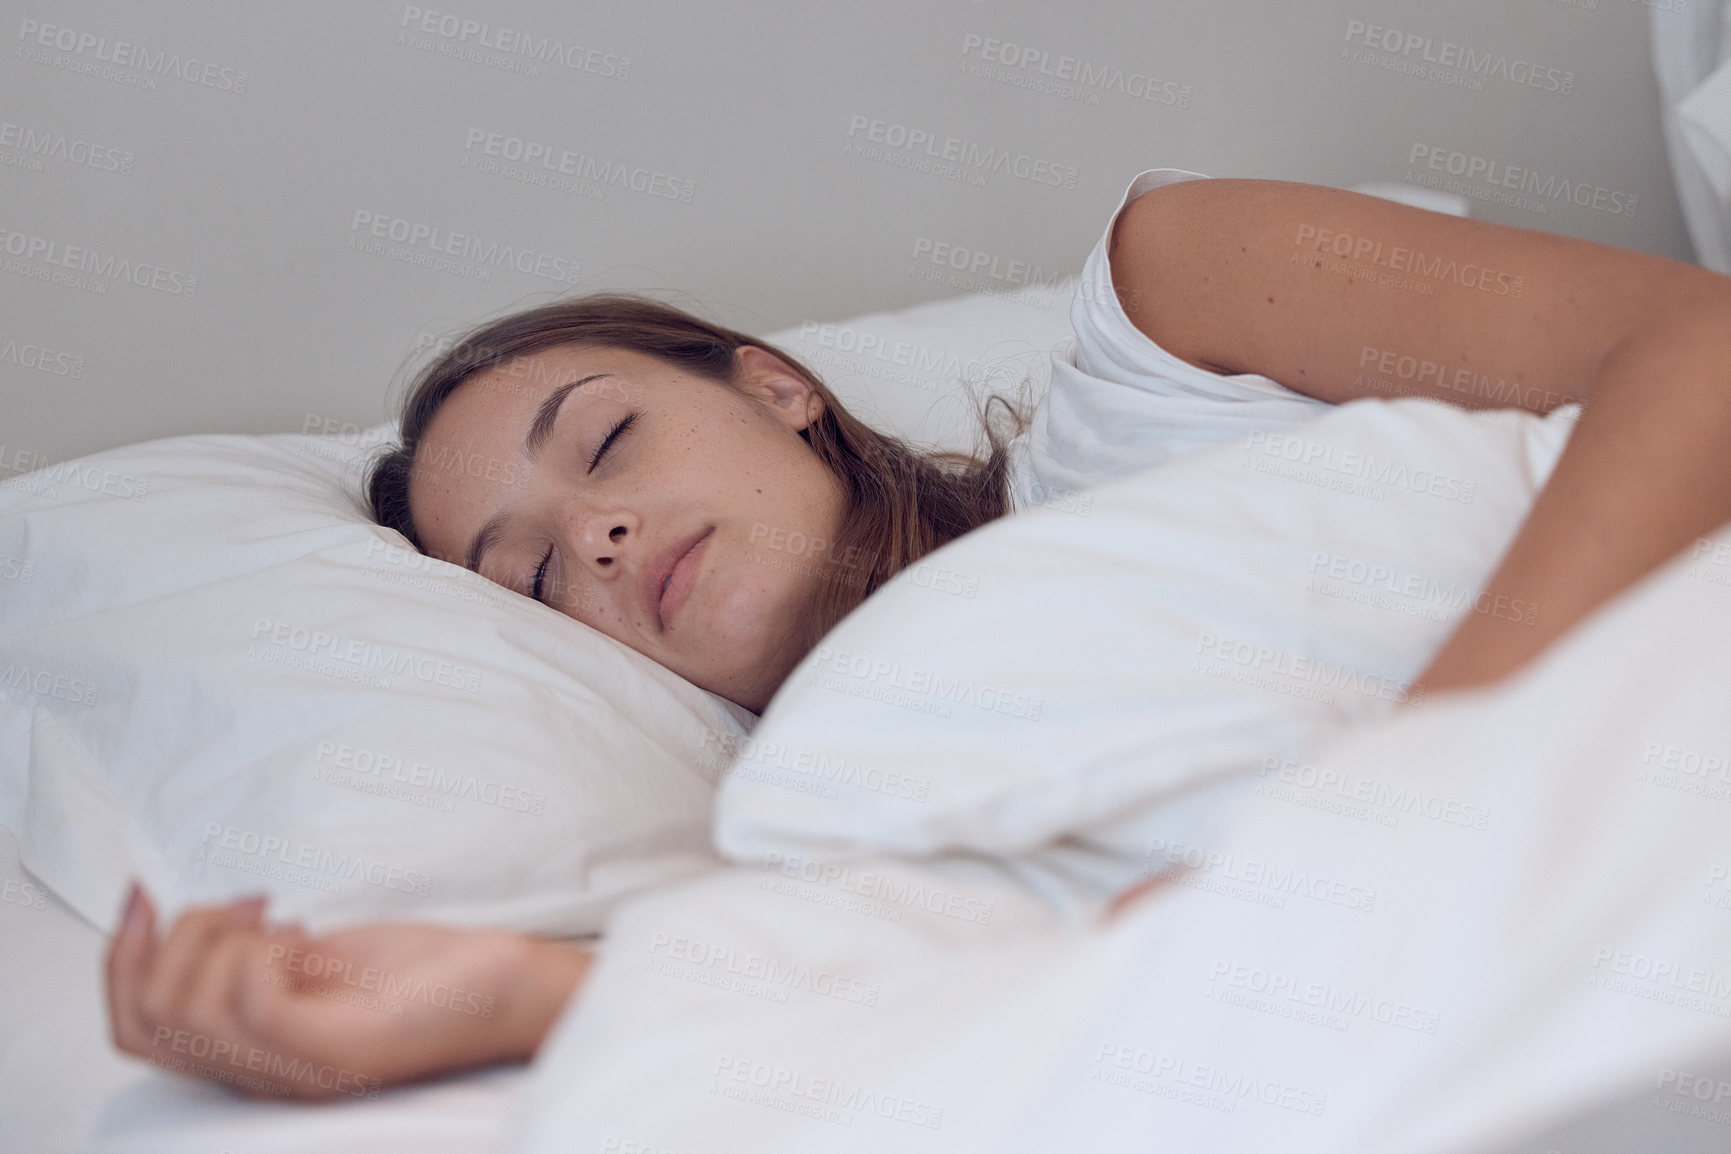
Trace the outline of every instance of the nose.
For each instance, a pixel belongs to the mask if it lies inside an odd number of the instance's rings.
[[[606,576],[620,572],[624,567],[617,563],[636,552],[641,535],[639,519],[628,511],[615,508],[611,509],[578,510],[576,520],[572,527],[571,554],[599,575]]]

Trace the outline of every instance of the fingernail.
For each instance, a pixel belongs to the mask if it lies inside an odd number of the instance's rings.
[[[137,923],[142,906],[141,899],[141,889],[137,881],[133,880],[129,884],[121,920],[121,928],[123,932],[131,930]]]

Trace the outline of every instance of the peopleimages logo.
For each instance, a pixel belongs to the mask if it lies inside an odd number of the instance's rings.
[[[1396,274],[1408,274],[1519,300],[1524,294],[1524,277],[1473,263],[1462,264],[1454,258],[1411,249],[1372,237],[1354,235],[1306,223],[1299,225],[1294,241],[1295,247],[1373,266],[1367,272],[1380,268]],[[1294,260],[1304,263],[1308,259],[1303,252],[1294,252]]]
[[[149,492],[149,479],[116,472],[84,459],[39,465],[34,470],[0,481],[0,491],[20,492],[51,499],[61,495],[64,486],[71,483],[88,492],[132,500],[142,500]],[[44,460],[40,455],[14,450],[12,455],[17,469],[27,460]],[[0,471],[5,469],[6,446],[0,445]]]
[[[47,697],[87,706],[97,705],[99,687],[95,684],[67,674],[9,661],[0,672],[0,686],[27,691],[43,697]]]
[[[493,268],[503,268],[561,283],[576,283],[582,268],[577,261],[527,248],[490,241],[425,222],[357,208],[353,215],[348,247],[439,268],[441,258],[452,258],[444,263],[486,274]],[[381,242],[389,240],[402,248],[386,250]]]
[[[1244,892],[1227,892],[1227,896],[1243,897],[1247,900],[1269,898],[1257,902],[1284,909],[1284,896],[1296,896],[1363,912],[1373,913],[1378,890],[1310,871],[1302,867],[1249,858],[1208,847],[1156,838],[1150,841],[1146,854],[1152,861],[1143,872],[1150,877],[1172,866],[1184,866],[1188,875],[1178,878],[1178,884],[1195,885],[1213,879],[1240,884]],[[1198,888],[1211,888],[1204,883]]]
[[[1548,412],[1561,406],[1582,403],[1582,397],[1509,380],[1505,375],[1493,381],[1491,374],[1466,367],[1452,367],[1440,360],[1366,345],[1361,348],[1359,366],[1361,370],[1370,369],[1386,378],[1396,379],[1413,392],[1422,392],[1427,386],[1473,396],[1482,396],[1502,407],[1522,407]],[[1394,382],[1361,371],[1355,382],[1383,389],[1393,389]]]
[[[612,186],[659,198],[691,203],[694,193],[694,181],[643,167],[598,158],[544,141],[538,141],[473,127],[467,130],[464,146],[465,152],[520,165],[548,176],[566,176],[605,187]],[[486,162],[476,162],[478,169]]]
[[[1055,55],[1047,50],[970,32],[964,36],[961,54],[963,58],[1001,66],[1008,71],[1003,78],[1012,82],[1018,73],[1052,82],[1052,90],[1064,94],[1064,85],[1073,85],[1093,98],[1088,103],[1098,103],[1098,92],[1112,92],[1135,99],[1188,109],[1192,92],[1191,86],[1171,80],[1164,80],[1139,72],[1092,62],[1083,58],[1062,54]]]
[[[0,251],[23,262],[8,270],[105,295],[108,282],[125,283],[178,296],[192,297],[197,292],[198,278],[193,275],[87,246],[0,227]]]
[[[1691,965],[1675,957],[1662,957],[1601,945],[1595,949],[1588,983],[1595,987],[1725,1018],[1731,1018],[1731,972]]]
[[[1433,145],[1414,142],[1409,151],[1409,172],[1413,180],[1422,182],[1428,175],[1423,169],[1444,173],[1461,179],[1440,184],[1448,190],[1471,189],[1463,194],[1545,212],[1547,202],[1561,201],[1615,215],[1634,216],[1638,205],[1638,196],[1582,181],[1573,181],[1555,174],[1541,175],[1536,169]]]
[[[917,263],[926,263],[968,274],[986,281],[997,281],[1008,287],[1030,287],[1053,292],[1069,288],[1077,280],[1074,273],[1056,270],[1045,270],[1040,265],[990,252],[921,236],[914,240],[912,259]]]
[[[1256,1009],[1265,1008],[1247,999],[1222,996],[1231,992],[1265,998],[1270,1003],[1305,1007],[1319,1011],[1331,1028],[1346,1030],[1354,1017],[1424,1034],[1438,1033],[1441,1014],[1400,1000],[1378,997],[1353,988],[1337,986],[1332,983],[1301,979],[1295,975],[1222,959],[1215,962],[1210,975],[1210,996],[1215,1000]]]
[[[923,877],[858,869],[850,862],[833,862],[771,850],[759,866],[765,873],[781,879],[820,887],[882,904],[881,912],[894,915],[885,919],[899,921],[901,910],[920,910],[973,924],[988,925],[993,917],[995,904],[960,889],[931,884]],[[856,911],[882,916],[868,909]],[[760,882],[759,889],[771,888]]]
[[[927,703],[953,703],[971,706],[986,711],[1039,721],[1046,700],[1001,687],[977,683],[971,677],[911,666],[861,653],[837,650],[827,645],[819,645],[810,661],[814,676],[832,675],[823,682],[827,688],[842,689],[846,685],[904,691],[934,700]]]
[[[218,865],[273,877],[268,866],[307,871],[339,886],[342,880],[357,880],[376,887],[424,896],[430,892],[432,875],[395,866],[356,854],[338,853],[325,847],[216,822],[206,822],[196,860],[202,864]]]
[[[929,129],[855,114],[850,117],[848,150],[867,159],[885,159],[886,155],[917,155],[924,159],[949,165],[978,177],[1000,174],[1037,183],[1072,189],[1077,188],[1078,168],[1042,158],[938,133]]]
[[[1379,64],[1387,70],[1403,72],[1475,90],[1483,90],[1485,79],[1496,79],[1549,92],[1566,95],[1574,93],[1575,72],[1538,64],[1532,61],[1437,38],[1431,35],[1392,28],[1349,18],[1342,54],[1359,63]]]
[[[1297,654],[1249,641],[1204,632],[1199,635],[1192,670],[1288,692],[1287,686],[1308,688],[1320,693],[1329,689],[1343,689],[1399,704],[1419,701],[1424,690],[1394,678],[1368,673],[1308,655]],[[1313,699],[1332,701],[1332,697],[1324,695]],[[1238,672],[1245,676],[1227,676]],[[1293,693],[1300,697],[1312,694]]]
[[[814,969],[767,955],[694,937],[657,930],[653,935],[648,952],[688,966],[774,988],[778,991],[801,990],[820,996],[870,1007],[877,1006],[880,985],[824,969]],[[668,976],[693,976],[674,972]],[[784,994],[778,1000],[787,1001]]]
[[[132,152],[54,131],[10,122],[0,122],[0,148],[17,150],[26,158],[36,161],[46,158],[104,171],[128,175],[132,174],[135,158]],[[0,158],[0,163],[6,163],[6,158]],[[39,171],[40,163],[34,166]]]
[[[249,650],[249,655],[319,672],[348,666],[347,672],[357,674],[409,675],[425,683],[477,694],[481,690],[483,671],[424,654],[266,618],[256,618],[249,636],[258,644]],[[389,684],[377,684],[376,677],[352,677],[382,689]],[[300,661],[283,661],[286,656],[299,655]]]
[[[873,367],[891,367],[908,370],[908,383],[926,382],[921,387],[935,390],[938,380],[967,377],[984,367],[979,360],[964,361],[952,351],[911,342],[848,325],[807,321],[802,323],[798,340],[807,356],[813,355],[813,350],[830,350],[847,356],[830,358],[831,363],[841,363],[852,371],[864,372]],[[814,359],[825,359],[822,352],[816,352]]]
[[[83,375],[85,360],[83,356],[53,349],[40,344],[24,343],[9,337],[0,341],[0,362],[51,375],[80,379]]]
[[[1354,481],[1470,504],[1476,497],[1476,482],[1434,469],[1385,458],[1294,435],[1255,430],[1251,433],[1245,446],[1247,463],[1261,458],[1287,462],[1299,467],[1333,473]]]
[[[158,77],[179,79],[193,85],[241,94],[245,92],[248,79],[246,71],[159,49],[152,49],[122,40],[110,41],[107,37],[73,28],[25,18],[20,21],[18,39],[28,49],[50,49],[89,61],[105,63]],[[51,58],[37,62],[59,63]]]
[[[941,1129],[944,1107],[868,1087],[836,1077],[819,1076],[735,1055],[718,1055],[712,1073],[717,1084],[713,1093],[843,1125],[851,1125],[854,1116],[870,1116],[934,1130]]]
[[[1168,1097],[1231,1114],[1242,1100],[1320,1117],[1326,1110],[1327,1095],[1272,1079],[1253,1076],[1212,1064],[1148,1050],[1131,1044],[1107,1041],[1100,1044],[1090,1079],[1150,1094]],[[1198,1093],[1184,1090],[1192,1086]]]
[[[1530,625],[1537,624],[1538,604],[1488,592],[1467,582],[1455,580],[1444,582],[1386,563],[1313,550],[1306,588],[1323,594],[1382,608],[1394,608],[1413,616],[1444,622],[1463,610]],[[1355,588],[1364,596],[1352,595]]]
[[[628,78],[632,58],[601,51],[523,30],[412,5],[405,5],[398,27],[423,37],[435,37],[456,49],[485,50],[513,63],[561,65],[567,69],[622,80]],[[492,63],[482,55],[475,58],[479,63]],[[446,54],[467,58],[460,52]]]
[[[1331,795],[1336,798],[1387,810],[1394,814],[1414,814],[1440,823],[1481,830],[1488,828],[1489,809],[1436,794],[1427,793],[1407,782],[1395,783],[1361,776],[1266,754],[1259,769],[1259,777],[1298,790]]]
[[[491,778],[435,766],[419,760],[410,761],[404,757],[344,743],[321,741],[316,750],[313,778],[371,793],[389,792],[378,788],[386,784],[412,787],[446,799],[461,799],[510,811],[539,815],[545,812],[547,797],[544,792],[502,783]]]

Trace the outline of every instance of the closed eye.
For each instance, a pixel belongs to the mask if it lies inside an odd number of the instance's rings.
[[[614,425],[598,447],[588,463],[588,471],[592,473],[619,438],[629,432],[639,414],[633,413],[623,418]],[[552,557],[553,547],[549,546],[535,571],[530,590],[531,597],[537,601],[542,600],[544,578]]]
[[[530,592],[531,597],[537,601],[542,601],[542,589],[544,577],[552,556],[553,548],[549,546],[548,551],[543,557],[534,574]]]
[[[625,417],[615,424],[611,430],[600,444],[589,462],[588,469],[591,473],[613,445],[617,439],[629,431],[639,414],[633,413]]]

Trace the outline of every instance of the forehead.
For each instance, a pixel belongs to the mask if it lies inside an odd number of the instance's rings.
[[[576,388],[565,400],[560,421],[568,420],[578,406],[604,402],[641,403],[647,395],[646,380],[671,368],[653,357],[623,349],[564,345],[507,361],[471,375],[446,398],[424,431],[410,476],[409,497],[416,530],[431,554],[459,562],[469,534],[521,490],[529,473],[522,442],[542,402],[560,387],[594,374],[611,374]]]
[[[449,436],[451,431],[437,426],[456,426],[459,433],[467,426],[490,415],[530,420],[543,400],[555,390],[571,382],[595,374],[616,374],[627,382],[637,382],[668,366],[655,358],[631,350],[591,346],[561,345],[497,364],[472,374],[448,396],[427,428],[424,440],[436,435]],[[593,395],[612,396],[619,400],[641,399],[624,392],[621,383],[596,382],[580,388],[572,399]],[[446,413],[459,413],[458,421],[445,422]]]

